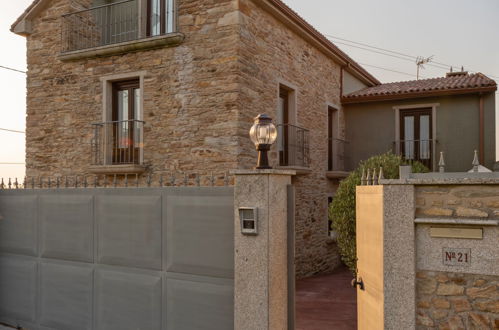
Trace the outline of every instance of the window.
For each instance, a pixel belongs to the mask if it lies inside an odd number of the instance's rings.
[[[148,14],[147,17],[147,36],[156,36],[164,34],[174,32],[174,0],[148,0],[147,9]]]
[[[432,168],[432,108],[425,108],[423,109],[409,109],[400,111],[400,133],[401,139],[399,148],[401,155],[407,160],[414,160],[422,162],[426,166]]]
[[[277,117],[278,131],[278,141],[279,161],[279,165],[284,166],[289,165],[289,131],[288,127],[289,123],[289,90],[284,88],[281,85],[279,92],[279,97]]]
[[[338,161],[335,156],[335,152],[337,140],[335,139],[337,135],[336,129],[337,127],[337,110],[329,105],[328,110],[328,166],[328,171],[334,171],[337,167],[334,163]]]
[[[142,135],[142,123],[140,120],[140,83],[137,79],[133,80],[113,83],[112,96],[112,120],[110,124],[111,132],[112,164],[138,164],[140,161],[140,155]]]

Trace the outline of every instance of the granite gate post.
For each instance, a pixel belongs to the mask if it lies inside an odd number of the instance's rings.
[[[288,330],[288,313],[287,304],[288,300],[287,271],[287,187],[291,182],[291,178],[296,172],[281,170],[239,170],[232,172],[236,175],[235,184],[235,251],[234,330]]]

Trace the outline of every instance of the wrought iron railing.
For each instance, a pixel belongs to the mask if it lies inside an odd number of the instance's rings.
[[[328,139],[328,149],[329,147],[328,156],[328,171],[347,171],[348,163],[347,151],[349,142],[345,140],[339,139]]]
[[[426,140],[399,140],[394,142],[394,152],[400,155],[407,161],[418,161],[422,163],[430,169],[432,169],[433,155],[433,150],[434,148],[433,143],[434,141],[430,139]]]
[[[159,4],[159,0],[153,0],[157,12],[153,14],[149,14],[139,8],[148,6],[142,6],[142,3],[147,0],[126,0],[119,2],[95,7],[71,13],[66,14],[62,16],[62,52],[69,52],[135,40],[175,32],[174,1],[170,0],[164,1],[166,8],[162,8]]]
[[[278,133],[278,137],[279,165],[282,166],[288,166],[309,167],[310,158],[309,153],[309,130],[290,124],[277,125]]]
[[[142,164],[143,152],[143,130],[144,122],[139,120],[126,120],[124,121],[115,121],[93,124],[94,136],[92,140],[92,165],[109,165],[132,164]]]

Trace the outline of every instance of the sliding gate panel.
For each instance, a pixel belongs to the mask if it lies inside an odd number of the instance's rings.
[[[218,330],[233,330],[234,258],[234,192],[232,187],[165,187],[161,188],[124,188],[0,190],[0,322],[29,329],[105,329]]]

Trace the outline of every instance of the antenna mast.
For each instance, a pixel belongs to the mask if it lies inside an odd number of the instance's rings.
[[[433,54],[432,56],[425,58],[421,56],[418,56],[416,60],[417,68],[417,80],[419,80],[419,77],[420,69],[425,69],[424,64],[431,62],[434,56]]]

